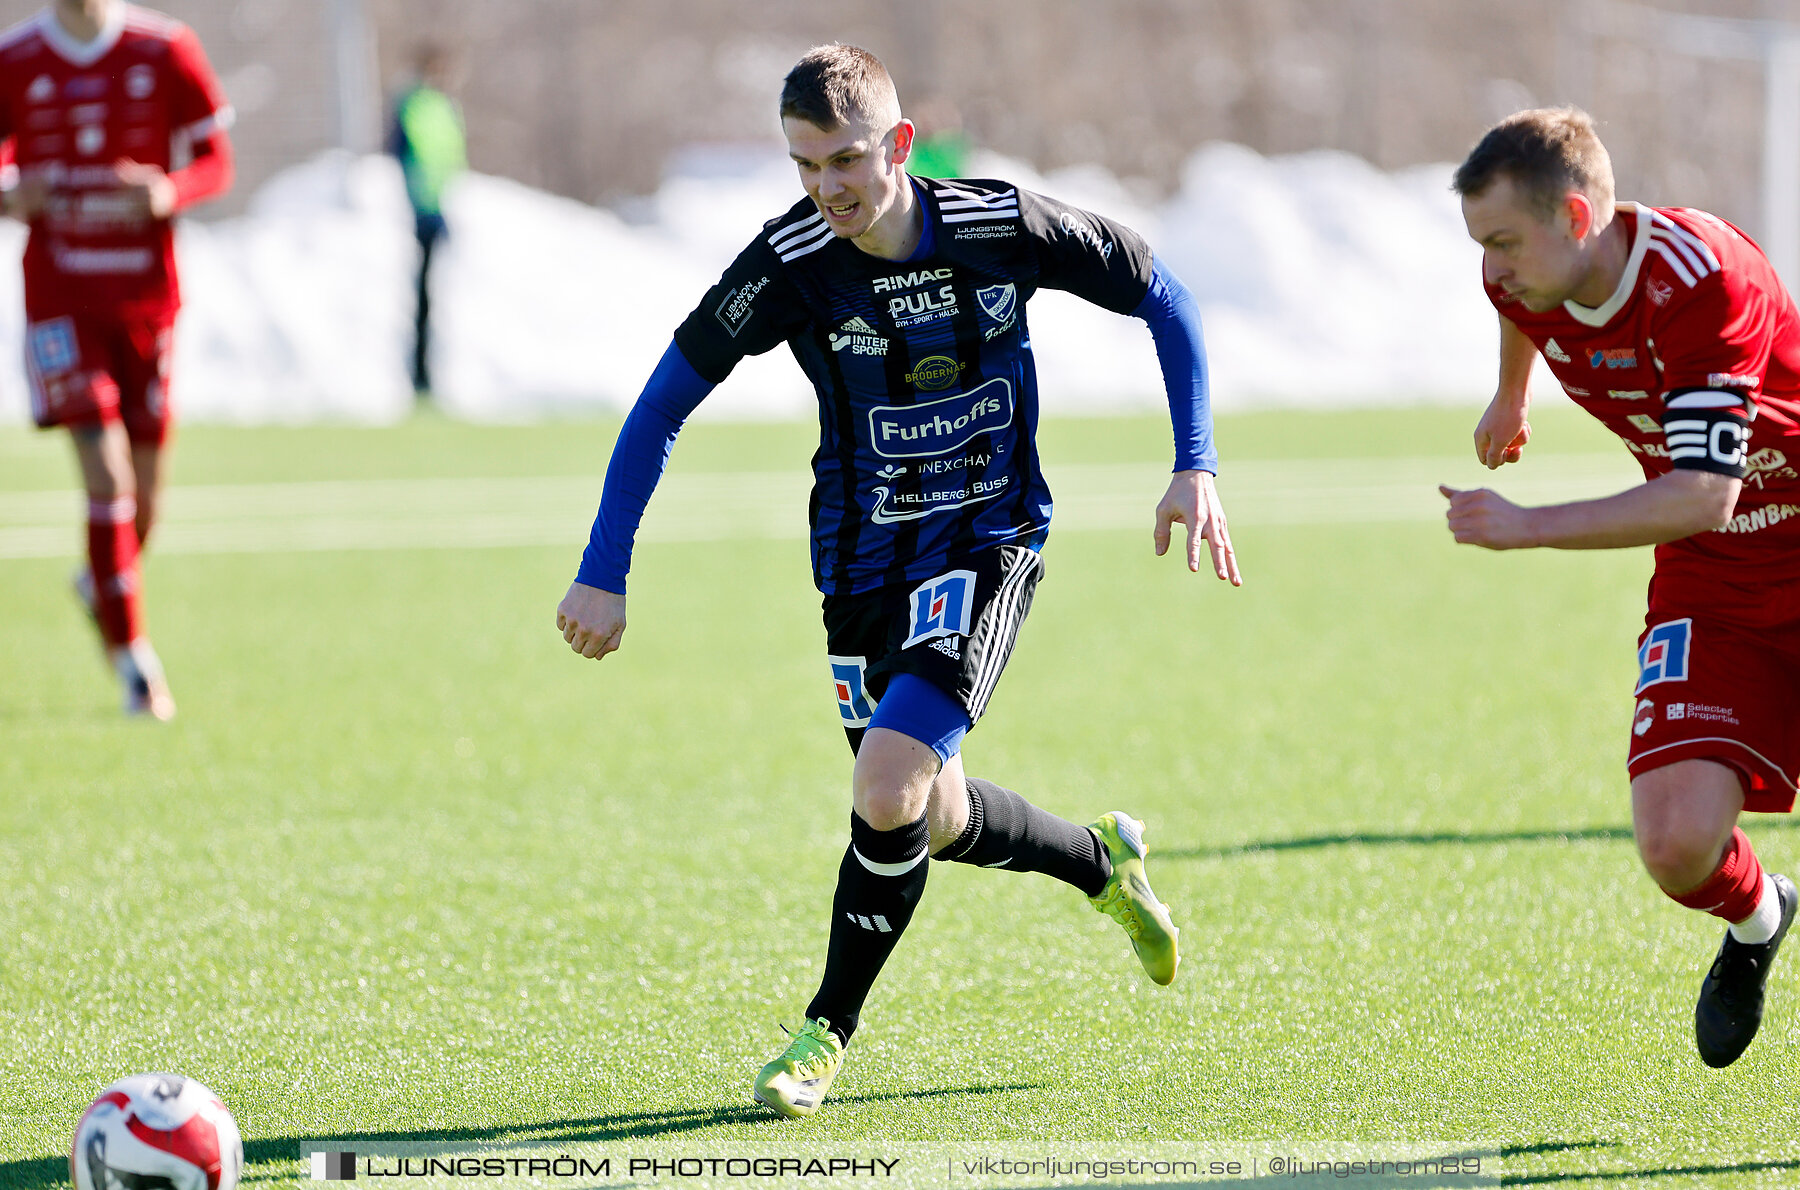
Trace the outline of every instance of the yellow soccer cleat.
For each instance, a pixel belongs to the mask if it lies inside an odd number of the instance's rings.
[[[781,1056],[764,1066],[753,1083],[753,1099],[782,1115],[792,1117],[809,1116],[817,1111],[844,1061],[845,1048],[824,1018],[808,1019],[801,1032],[791,1034],[790,1044]]]
[[[1178,944],[1179,930],[1173,923],[1167,906],[1158,900],[1150,887],[1145,868],[1146,847],[1143,841],[1143,824],[1122,811],[1113,811],[1089,825],[1108,850],[1113,872],[1099,895],[1090,898],[1091,904],[1117,921],[1130,938],[1134,950],[1149,977],[1160,986],[1173,983],[1179,963]]]

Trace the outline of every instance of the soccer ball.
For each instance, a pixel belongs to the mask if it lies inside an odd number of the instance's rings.
[[[199,1082],[172,1074],[133,1075],[115,1082],[92,1103],[76,1128],[70,1155],[71,1179],[75,1190],[236,1190],[243,1162],[242,1142],[236,1122],[217,1096]]]

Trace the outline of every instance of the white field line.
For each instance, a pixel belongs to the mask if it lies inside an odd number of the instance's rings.
[[[510,479],[377,480],[172,487],[168,492],[152,549],[159,554],[256,553],[330,550],[461,549],[546,545],[578,548],[586,540],[602,484],[599,476]],[[1237,525],[1363,524],[1430,521],[1441,518],[1444,505],[1435,485],[1490,486],[1526,504],[1587,497],[1618,491],[1639,479],[1636,467],[1623,455],[1539,455],[1529,466],[1488,473],[1472,463],[1428,457],[1229,462],[1218,485],[1230,522]],[[670,474],[653,497],[638,539],[649,543],[804,538],[810,476],[800,472]],[[1167,474],[1156,463],[1048,466],[1058,530],[1149,529]],[[80,493],[64,490],[0,493],[0,559],[75,556],[82,550]]]

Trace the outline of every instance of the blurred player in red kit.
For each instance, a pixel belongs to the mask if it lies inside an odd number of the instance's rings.
[[[92,613],[125,693],[126,711],[167,720],[175,710],[159,660],[143,632],[138,558],[154,519],[163,455],[171,424],[167,369],[171,334],[179,303],[171,219],[178,211],[227,191],[234,171],[227,133],[232,111],[194,33],[174,19],[116,0],[57,0],[35,16],[0,35],[0,127],[4,214],[31,226],[24,261],[27,369],[37,424],[70,428],[88,499],[88,568],[78,573],[75,585]]]
[[[1483,246],[1486,290],[1501,317],[1499,390],[1474,433],[1477,454],[1489,469],[1518,460],[1529,439],[1527,381],[1539,355],[1573,400],[1617,433],[1644,469],[1645,483],[1608,498],[1525,509],[1488,490],[1443,490],[1455,539],[1493,549],[1657,547],[1628,741],[1634,832],[1644,867],[1670,899],[1728,922],[1725,938],[1702,984],[1695,1020],[1697,1048],[1709,1067],[1728,1066],[1744,1052],[1759,1028],[1770,966],[1796,912],[1795,884],[1765,871],[1738,822],[1741,812],[1791,813],[1800,750],[1800,312],[1760,249],[1735,227],[1702,211],[1614,202],[1612,165],[1589,117],[1573,109],[1541,109],[1510,116],[1485,134],[1454,177],[1469,235]]]

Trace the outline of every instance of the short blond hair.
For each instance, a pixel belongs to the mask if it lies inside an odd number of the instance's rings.
[[[1567,106],[1521,111],[1499,122],[1487,131],[1455,173],[1453,187],[1462,197],[1479,197],[1501,176],[1510,178],[1541,217],[1553,216],[1567,191],[1576,190],[1586,195],[1605,216],[1610,214],[1614,200],[1614,178],[1609,155],[1597,135],[1592,117],[1578,108]]]
[[[785,77],[780,104],[780,118],[798,118],[826,131],[835,131],[859,117],[882,130],[901,119],[896,88],[884,64],[871,52],[851,45],[829,44],[816,47],[803,56]]]

